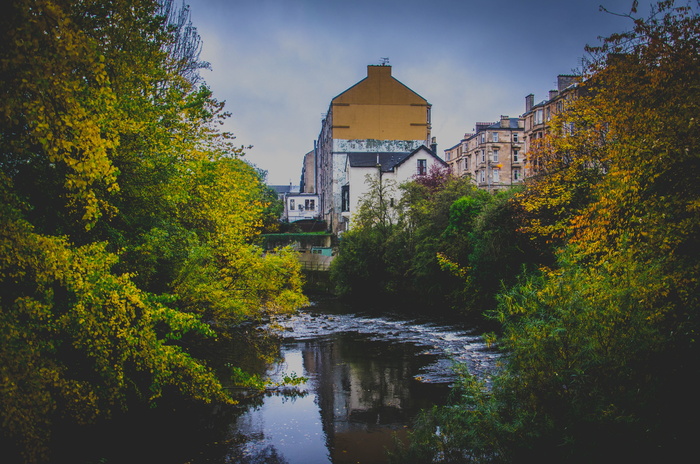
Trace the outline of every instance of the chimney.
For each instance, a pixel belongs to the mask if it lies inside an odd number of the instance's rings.
[[[558,87],[558,91],[561,92],[576,82],[577,78],[575,75],[558,75],[557,80]]]
[[[526,113],[530,111],[534,105],[534,94],[530,94],[525,97],[525,111]]]
[[[500,120],[500,127],[503,128],[509,128],[510,126],[510,120],[509,116],[505,115],[501,115]]]
[[[387,77],[391,77],[391,65],[368,65],[367,70],[367,74],[368,78],[377,78],[386,76]]]
[[[549,100],[552,100],[558,96],[559,92],[558,90],[550,90],[549,93]]]
[[[437,154],[437,146],[436,137],[432,137],[431,142],[430,148],[433,153],[436,154]]]
[[[477,122],[475,125],[475,131],[477,134],[484,130],[488,127],[494,124],[495,123],[489,122]]]

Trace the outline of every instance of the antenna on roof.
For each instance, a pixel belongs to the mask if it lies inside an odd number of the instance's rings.
[[[389,57],[383,57],[381,58],[380,59],[380,65],[383,66],[388,66],[389,64]]]

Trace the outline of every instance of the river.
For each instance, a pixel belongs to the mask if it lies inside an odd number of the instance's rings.
[[[57,435],[56,462],[104,463],[223,464],[376,464],[388,462],[386,449],[392,447],[395,439],[405,438],[412,422],[421,409],[446,402],[455,376],[451,368],[455,361],[464,362],[475,375],[486,379],[496,363],[497,354],[486,347],[478,333],[457,323],[438,319],[434,314],[414,316],[343,304],[333,300],[317,302],[293,315],[276,317],[263,327],[248,326],[247,335],[231,339],[232,345],[220,347],[222,362],[244,363],[247,370],[263,374],[275,381],[291,375],[307,377],[306,383],[247,399],[233,408],[214,408],[204,414],[194,405],[173,404],[143,411],[134,410],[101,426],[78,431],[67,430]]]
[[[230,442],[236,444],[229,449],[225,462],[306,464],[387,463],[386,449],[393,445],[395,436],[404,438],[412,420],[420,410],[446,401],[455,375],[451,368],[454,361],[466,363],[472,372],[483,377],[493,368],[497,354],[485,346],[480,336],[467,328],[425,317],[411,318],[397,314],[383,314],[330,304],[326,302],[314,305],[292,316],[277,318],[269,324],[281,333],[280,361],[270,365],[267,373],[274,381],[291,374],[307,377],[308,381],[288,396],[282,393],[270,395],[238,417],[231,426]]]

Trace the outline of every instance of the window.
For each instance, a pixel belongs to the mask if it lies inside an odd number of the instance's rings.
[[[518,143],[519,142],[519,138],[517,137],[519,137],[517,133],[514,133],[513,136],[513,141],[514,143]]]
[[[513,162],[519,162],[519,151],[516,149],[514,149],[513,152]]]
[[[290,199],[289,202],[289,208],[290,210],[294,210],[295,208],[295,199]]]
[[[480,143],[485,143],[486,141],[486,135],[483,131],[481,134]]]
[[[486,171],[482,170],[480,172],[480,181],[483,182],[485,181],[485,172]]]
[[[520,169],[514,169],[513,172],[513,179],[516,181],[520,180]]]
[[[492,135],[492,140],[495,144],[496,143],[499,141],[499,136],[498,132],[493,132]]]
[[[341,187],[341,211],[344,212],[349,212],[350,202],[349,189],[349,185],[346,185]]]
[[[481,150],[481,162],[485,162],[485,150]]]
[[[492,161],[497,163],[499,160],[499,150],[494,148],[493,153]]]
[[[308,211],[315,210],[315,200],[313,199],[308,199],[306,200],[305,201],[305,209]]]
[[[500,182],[500,170],[498,169],[494,169],[492,172],[492,178],[493,182]]]
[[[418,159],[417,162],[417,175],[422,176],[427,174],[427,160],[425,159]]]
[[[542,124],[543,122],[543,110],[541,109],[537,109],[535,115],[535,119],[534,124]]]

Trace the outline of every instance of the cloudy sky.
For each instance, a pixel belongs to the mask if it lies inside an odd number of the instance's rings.
[[[303,155],[312,149],[331,99],[365,77],[368,66],[388,57],[393,76],[432,103],[432,135],[437,137],[438,153],[458,143],[477,121],[497,121],[501,114],[516,117],[524,112],[524,96],[533,92],[536,101],[545,100],[548,90],[556,88],[556,76],[579,69],[586,44],[599,44],[599,38],[631,28],[630,19],[598,11],[601,4],[614,13],[628,13],[633,0],[248,0],[184,0],[191,6],[191,18],[203,40],[202,59],[211,63],[212,70],[201,73],[219,100],[224,100],[232,115],[226,128],[236,134],[238,145],[254,146],[246,151],[246,159],[268,172],[268,184],[299,184]],[[640,11],[651,3],[641,0]]]

